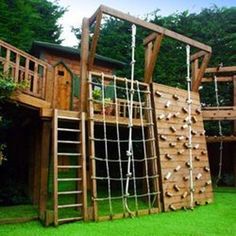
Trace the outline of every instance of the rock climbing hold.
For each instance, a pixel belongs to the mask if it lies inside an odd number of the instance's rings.
[[[198,175],[194,178],[197,180],[199,180],[202,176],[201,172],[200,174],[199,172]]]
[[[176,128],[173,126],[171,126],[170,129],[174,134],[176,132]]]
[[[161,93],[158,91],[155,92],[156,96],[161,97],[162,97],[162,93]]]

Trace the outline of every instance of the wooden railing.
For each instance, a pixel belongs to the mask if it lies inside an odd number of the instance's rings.
[[[127,91],[130,90],[130,85],[131,81],[127,79],[110,75],[94,72],[90,72],[89,81],[89,99],[90,103],[89,106],[92,106],[92,113],[96,115],[100,115],[104,114],[108,116],[116,116],[120,118],[129,118],[129,105],[130,101],[128,99],[124,99],[127,95]],[[151,96],[147,89],[148,84],[139,81],[139,85],[138,89],[135,81],[134,84],[134,96],[133,105],[132,118],[138,120],[142,119],[146,120],[146,115],[147,109],[150,109],[150,104],[147,104],[147,96]],[[93,91],[100,88],[101,94],[104,93],[106,96],[104,101],[102,100],[102,96],[98,99],[93,96]],[[110,94],[106,92],[110,86]],[[141,92],[138,97],[138,91]],[[111,95],[111,92],[115,93]]]
[[[45,99],[46,79],[47,71],[48,67],[47,63],[34,57],[27,53],[1,40],[0,41],[0,71],[7,74],[13,78],[14,82],[18,83],[25,82],[26,88],[23,92],[31,95],[38,98]]]

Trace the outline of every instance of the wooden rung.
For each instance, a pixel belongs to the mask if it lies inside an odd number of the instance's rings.
[[[77,207],[81,207],[82,206],[81,202],[80,204],[70,204],[62,205],[58,205],[58,207],[59,209],[64,208],[68,208]]]
[[[83,179],[81,178],[58,178],[57,181],[62,181],[60,182],[67,181],[80,181]]]
[[[77,120],[77,121],[81,119],[76,117],[63,116],[59,116],[56,118],[63,120]]]
[[[82,154],[80,153],[59,153],[56,155],[61,156],[79,156]]]
[[[83,167],[80,165],[59,165],[58,168],[61,169],[78,169]]]
[[[65,195],[76,194],[80,194],[83,192],[81,191],[65,191],[61,192],[58,192],[58,195]]]
[[[79,129],[75,129],[63,128],[58,128],[58,131],[69,132],[80,132],[80,130]]]
[[[58,143],[69,144],[79,144],[82,142],[78,141],[66,140],[58,140]]]
[[[69,222],[74,221],[82,220],[84,218],[80,217],[72,217],[70,218],[58,219],[58,222],[61,223]]]

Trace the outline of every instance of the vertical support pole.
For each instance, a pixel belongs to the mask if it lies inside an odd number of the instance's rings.
[[[87,110],[87,83],[88,65],[89,45],[89,22],[88,18],[84,18],[83,20],[82,27],[82,31],[81,48],[81,52],[80,71],[80,77],[81,81],[80,88],[80,111],[82,112],[86,112]]]
[[[50,150],[51,127],[51,121],[47,120],[43,120],[42,122],[42,126],[41,145],[41,150],[40,169],[40,185],[39,204],[39,215],[41,220],[44,221],[45,219],[45,214],[47,207],[48,187],[49,160]]]
[[[148,70],[151,58],[152,53],[153,43],[151,42],[146,45],[145,46],[145,74],[147,74],[147,70]]]
[[[86,164],[86,140],[85,133],[86,135],[85,118],[85,114],[83,111],[81,114],[80,132],[81,131],[80,136],[81,134],[80,142],[81,140],[81,153],[80,164],[82,167],[82,195],[83,213],[83,217],[84,221],[86,221],[88,220],[87,203],[87,183]],[[79,171],[80,173],[80,170]]]
[[[236,188],[236,151],[234,148],[233,159],[233,166],[234,168],[233,167],[234,173],[234,185]],[[234,106],[236,106],[236,77],[234,74],[233,79],[233,94]],[[236,135],[236,120],[234,120],[234,135]]]
[[[90,170],[92,182],[92,196],[93,214],[93,218],[96,222],[98,218],[98,208],[96,198],[97,200],[97,191],[96,174],[96,170],[95,151],[94,130],[94,112],[92,96],[92,79],[90,74],[89,76],[89,90],[88,88],[89,94],[89,145],[90,143],[89,148],[90,166]]]
[[[194,83],[197,78],[199,70],[199,59],[198,58],[193,61],[192,62],[192,85]]]

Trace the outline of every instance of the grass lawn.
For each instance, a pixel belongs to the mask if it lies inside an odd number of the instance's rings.
[[[8,235],[21,236],[56,235],[61,235],[66,236],[71,235],[82,236],[99,235],[103,236],[110,235],[114,236],[119,235],[127,235],[131,236],[140,235],[144,236],[145,235],[151,236],[152,235],[192,235],[196,236],[211,235],[236,236],[236,188],[217,188],[215,194],[215,199],[214,203],[209,205],[195,208],[194,211],[182,211],[158,214],[154,215],[144,216],[138,218],[117,220],[111,222],[85,223],[80,222],[62,225],[57,228],[51,227],[45,228],[38,222],[33,222],[10,225],[0,225],[0,235],[3,236]]]

